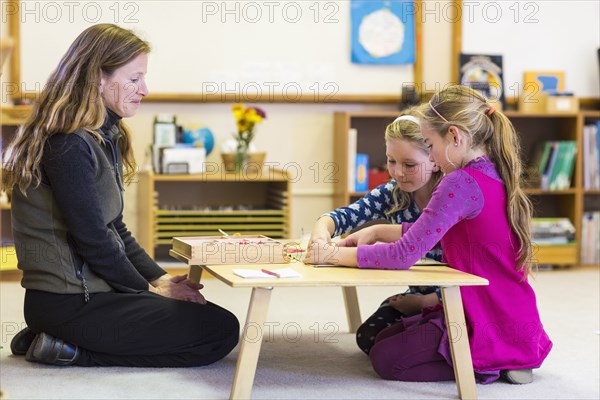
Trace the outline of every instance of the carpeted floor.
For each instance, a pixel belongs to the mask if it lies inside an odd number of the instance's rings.
[[[372,370],[367,358],[355,345],[354,335],[348,333],[340,288],[275,289],[273,294],[253,392],[253,399],[440,399],[457,398],[455,382],[429,383],[406,383],[381,380]],[[53,367],[33,364],[10,354],[9,343],[17,329],[23,324],[22,305],[24,290],[15,282],[1,282],[0,288],[2,334],[0,356],[0,387],[7,399],[105,399],[110,398],[133,399],[228,399],[238,348],[223,360],[208,367],[183,369],[156,369]],[[600,399],[600,299],[600,277],[598,268],[577,269],[539,272],[533,282],[537,292],[540,310],[545,327],[554,343],[554,348],[542,368],[534,372],[535,379],[532,384],[519,386],[499,382],[489,385],[477,385],[479,397],[485,399]],[[232,289],[214,279],[205,279],[205,296],[235,313],[243,324],[250,294],[247,289]],[[365,318],[386,295],[394,294],[391,290],[365,287],[358,290],[362,313]]]

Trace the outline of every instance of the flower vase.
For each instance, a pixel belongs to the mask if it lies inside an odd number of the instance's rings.
[[[249,153],[249,149],[246,143],[242,142],[238,144],[234,158],[234,172],[239,173],[243,171],[248,161]]]

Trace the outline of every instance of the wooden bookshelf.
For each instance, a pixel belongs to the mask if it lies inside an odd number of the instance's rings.
[[[577,152],[571,186],[569,189],[552,191],[539,189],[539,187],[526,187],[526,192],[530,197],[534,206],[534,217],[567,217],[576,228],[576,239],[574,243],[563,245],[535,245],[535,260],[541,264],[566,265],[579,265],[581,250],[581,228],[583,211],[600,210],[600,190],[583,190],[583,177],[582,143],[584,123],[600,120],[600,111],[584,111],[573,113],[536,113],[526,114],[508,110],[505,114],[511,119],[521,139],[523,161],[525,166],[532,165],[537,143],[555,140],[572,140],[577,142]],[[385,164],[385,148],[384,137],[385,127],[398,116],[398,112],[336,112],[334,116],[334,158],[340,167],[339,179],[334,188],[334,207],[347,205],[363,196],[363,192],[352,192],[348,190],[348,130],[352,128],[357,129],[357,153],[365,153],[369,155],[370,166],[377,166]]]
[[[235,174],[219,171],[203,174],[179,175],[164,175],[146,171],[138,174],[138,229],[137,240],[151,256],[157,259],[169,259],[168,251],[171,247],[172,237],[181,236],[212,236],[219,235],[219,229],[231,234],[238,233],[246,235],[262,235],[274,238],[289,238],[291,224],[291,205],[289,176],[283,171],[275,169],[264,169],[260,172]]]

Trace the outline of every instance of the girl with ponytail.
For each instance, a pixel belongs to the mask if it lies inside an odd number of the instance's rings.
[[[441,240],[444,261],[456,269],[488,279],[489,286],[461,288],[464,310],[476,379],[481,383],[490,383],[503,376],[511,383],[529,383],[533,379],[531,369],[539,367],[550,351],[552,344],[541,324],[534,291],[527,281],[533,263],[529,229],[532,207],[520,186],[521,167],[518,138],[512,125],[506,116],[496,110],[477,92],[464,86],[452,86],[436,94],[424,108],[421,118],[421,132],[430,152],[430,158],[444,175],[419,219],[413,223],[402,223],[402,237],[392,244],[375,244],[359,231],[349,236],[335,247],[314,243],[307,262],[335,262],[342,265],[376,269],[407,269]],[[423,314],[403,319],[403,326],[395,325],[379,333],[369,354],[374,368],[384,379],[408,381],[440,381],[454,378],[443,312],[434,294],[422,296]]]

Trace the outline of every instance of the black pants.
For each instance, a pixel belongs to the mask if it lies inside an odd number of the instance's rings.
[[[224,358],[236,345],[239,338],[239,322],[232,313],[212,303],[204,305],[170,299],[149,292],[135,293],[101,293],[91,294],[89,303],[85,303],[83,294],[68,295],[26,290],[24,311],[27,324],[35,332],[43,332],[79,346],[83,352],[76,365],[83,366],[173,367],[183,367],[207,365]]]
[[[356,342],[360,349],[367,354],[369,354],[372,347],[374,346],[377,335],[384,329],[402,321],[403,314],[389,305],[389,301],[387,298],[380,306],[356,331]]]

